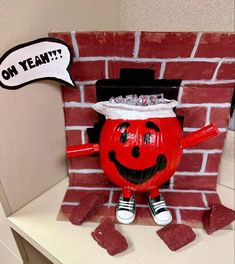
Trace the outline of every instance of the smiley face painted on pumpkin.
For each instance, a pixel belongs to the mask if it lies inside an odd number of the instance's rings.
[[[151,118],[144,120],[126,120],[116,119],[118,120],[107,119],[101,133],[100,142],[100,151],[101,165],[106,175],[113,183],[121,187],[128,188],[135,191],[147,191],[159,186],[168,180],[175,171],[180,161],[181,153],[179,146],[181,135],[181,129],[176,118]]]
[[[150,151],[154,151],[152,148],[155,144],[158,139],[157,133],[160,131],[157,125],[150,121],[144,123],[144,125],[153,131],[148,131],[144,129],[141,131],[142,126],[134,127],[140,122],[134,122],[130,128],[130,122],[123,122],[115,129],[120,132],[118,135],[120,143],[119,147],[116,141],[118,148],[118,152],[121,153],[125,150],[127,152],[126,155],[130,155],[135,159],[140,159],[144,163],[143,166],[147,165],[146,156],[146,152]],[[155,164],[152,166],[137,170],[132,168],[129,168],[119,162],[116,156],[115,150],[109,150],[109,160],[114,163],[116,168],[121,176],[131,183],[136,184],[141,184],[147,181],[152,177],[159,171],[163,170],[167,164],[167,160],[164,154],[159,154],[156,158]],[[140,156],[144,155],[142,160]]]

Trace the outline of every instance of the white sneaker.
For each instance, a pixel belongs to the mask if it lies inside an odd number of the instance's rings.
[[[117,219],[120,223],[127,224],[128,224],[134,221],[136,212],[135,199],[133,195],[130,199],[127,199],[123,198],[122,193],[119,197],[118,205],[117,206],[116,211],[116,215]]]
[[[155,198],[148,197],[148,204],[152,215],[155,222],[159,225],[165,225],[169,224],[172,220],[172,216],[170,212],[167,207],[163,197],[160,195]]]

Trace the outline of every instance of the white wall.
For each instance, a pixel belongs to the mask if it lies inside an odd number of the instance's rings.
[[[146,1],[142,0],[121,0],[121,25],[122,29],[131,30],[163,31],[227,31],[234,32],[234,0],[148,0]]]

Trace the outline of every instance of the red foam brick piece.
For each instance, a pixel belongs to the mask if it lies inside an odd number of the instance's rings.
[[[135,40],[134,32],[101,32],[98,31],[94,32],[76,32],[76,38],[79,50],[79,56],[112,56],[129,57],[133,56],[134,44],[134,38]]]
[[[204,216],[203,217],[203,221],[204,227],[206,231],[209,235],[231,223],[235,220],[235,213],[233,210],[226,207],[221,204],[215,204],[217,205],[212,205],[211,209],[205,212]]]
[[[157,32],[141,32],[139,52],[138,57],[155,58],[163,58],[186,57],[190,57],[192,51],[194,46],[197,34],[193,33],[177,33]]]
[[[157,231],[157,233],[162,240],[163,240],[170,250],[175,251],[181,248],[195,240],[196,236],[197,235],[193,232],[192,228],[183,224],[174,224],[172,225],[168,225],[161,229],[162,230]]]
[[[234,57],[235,55],[235,48],[234,50],[235,42],[235,34],[223,33],[203,33],[202,37],[201,38],[196,52],[195,57],[206,57],[204,58],[213,57],[218,57],[222,58],[227,57]]]
[[[110,218],[105,218],[97,228],[91,234],[94,240],[96,240],[99,245],[107,250],[108,254],[112,256],[120,253],[124,251],[129,247],[125,238],[120,232],[116,230],[114,224]]]
[[[74,208],[69,219],[71,223],[75,225],[79,225],[81,224],[87,219],[96,213],[97,210],[102,206],[105,201],[106,200],[104,195],[102,194],[95,193],[91,193],[81,200],[79,205]]]
[[[166,66],[164,74],[164,78],[167,79],[173,79],[192,80],[207,80],[211,79],[213,75],[217,65],[216,63],[206,62],[168,62],[170,63],[166,63]]]

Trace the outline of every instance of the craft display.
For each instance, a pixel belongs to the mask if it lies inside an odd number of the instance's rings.
[[[122,188],[122,192],[119,198],[116,214],[117,220],[121,223],[128,224],[134,221],[136,212],[134,192],[148,192],[148,202],[151,213],[155,222],[160,225],[167,225],[172,221],[172,217],[162,196],[160,195],[159,188],[162,184],[169,180],[178,167],[182,156],[183,149],[197,144],[217,135],[218,135],[218,130],[213,123],[184,137],[181,127],[173,110],[179,104],[174,100],[168,100],[158,95],[141,96],[139,97],[131,95],[118,99],[112,98],[108,101],[99,102],[93,105],[93,109],[105,116],[106,120],[101,132],[99,144],[87,144],[67,147],[67,154],[69,158],[79,156],[92,154],[98,152],[100,153],[100,160],[102,169],[111,182]],[[130,98],[136,98],[131,101]]]
[[[194,241],[196,236],[191,227],[181,224],[171,224],[172,216],[159,190],[162,185],[170,180],[176,171],[180,163],[184,149],[193,146],[209,139],[219,134],[217,127],[213,124],[208,125],[184,137],[182,128],[175,114],[175,109],[178,105],[177,101],[165,99],[163,94],[139,95],[132,95],[113,97],[106,101],[102,101],[93,105],[93,109],[105,116],[106,120],[103,126],[98,144],[91,143],[67,147],[67,154],[68,158],[99,153],[101,166],[105,174],[112,183],[121,188],[121,192],[116,209],[117,220],[121,223],[128,224],[134,221],[136,213],[136,203],[135,192],[148,192],[148,205],[154,220],[157,224],[165,226],[156,233],[166,244],[170,250],[175,251]],[[69,45],[60,40],[49,38],[43,38],[13,47],[0,58],[0,84],[3,88],[13,90],[18,89],[32,82],[45,79],[58,81],[66,85],[75,86],[69,70],[73,60]],[[116,230],[112,218],[106,217],[91,234],[100,246],[106,249],[110,255],[115,255],[124,251],[128,248],[128,244],[124,236]],[[73,225],[80,225],[96,214],[101,207],[112,199],[113,193],[108,197],[101,193],[93,192],[84,197],[72,208],[69,220]],[[209,235],[231,223],[235,219],[234,211],[220,204],[209,204],[205,203],[205,211],[203,215],[203,224],[206,231]],[[82,76],[74,74],[78,81],[92,82],[99,77]],[[108,58],[104,75],[111,76],[111,64],[117,61],[112,61]],[[83,84],[79,90],[85,92]],[[212,113],[210,105],[207,115]],[[79,65],[78,72],[85,66]],[[215,72],[219,76],[218,66]],[[180,75],[180,79],[188,78]],[[79,47],[79,37],[76,41]],[[204,94],[200,100],[205,100]],[[127,57],[126,62],[131,58]],[[201,76],[204,82],[204,75]]]

